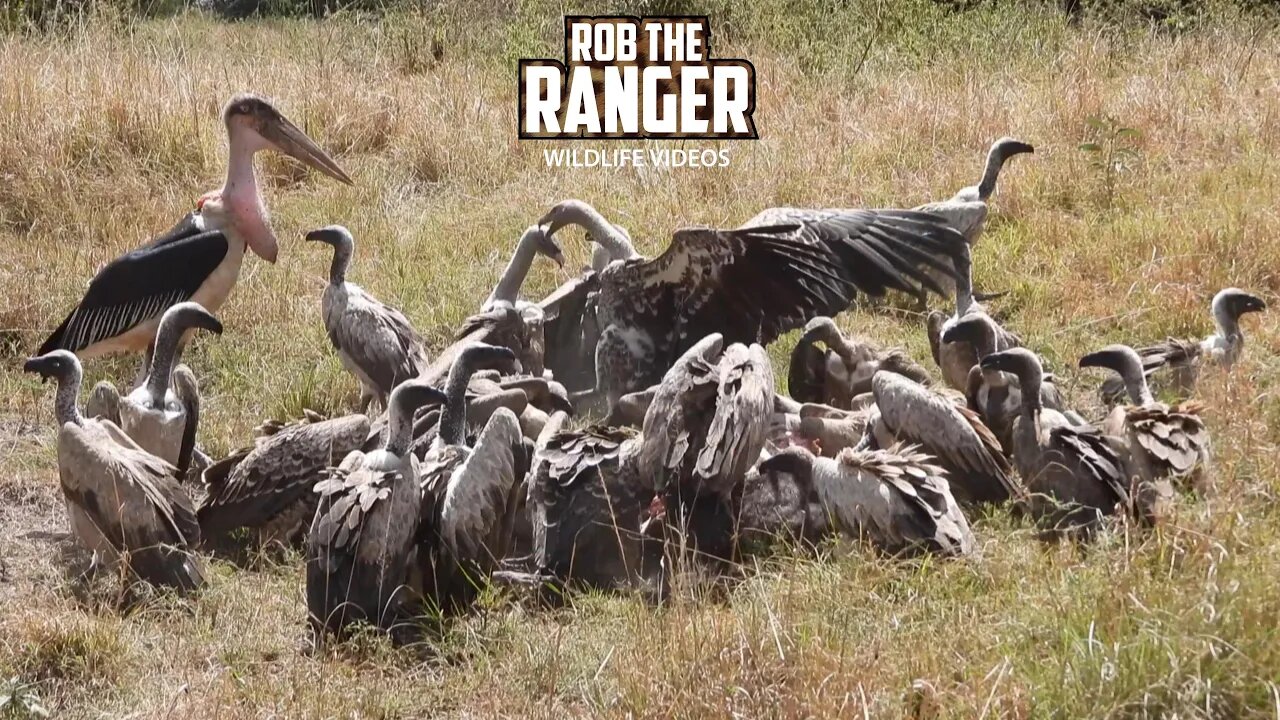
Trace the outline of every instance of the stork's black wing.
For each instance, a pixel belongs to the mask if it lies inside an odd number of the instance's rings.
[[[194,224],[189,217],[169,232],[144,247],[117,258],[103,268],[91,281],[84,297],[39,349],[39,355],[60,349],[78,352],[98,342],[120,335],[138,324],[160,316],[170,305],[189,300],[225,257],[228,250],[228,239],[218,231],[191,234]]]

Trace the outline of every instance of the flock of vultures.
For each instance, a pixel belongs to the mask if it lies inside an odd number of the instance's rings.
[[[222,111],[231,150],[226,181],[166,234],[104,266],[25,370],[56,381],[57,461],[72,532],[93,556],[92,571],[110,564],[132,579],[193,593],[204,583],[203,558],[229,548],[273,542],[305,548],[308,619],[317,639],[342,636],[354,623],[375,624],[402,642],[418,636],[426,619],[466,613],[492,583],[533,589],[545,600],[583,589],[631,592],[661,600],[677,570],[728,578],[744,556],[842,535],[890,556],[964,556],[976,548],[969,518],[979,513],[1017,512],[1047,535],[1082,542],[1114,522],[1149,525],[1208,482],[1210,439],[1196,402],[1157,403],[1148,380],[1186,399],[1206,367],[1230,368],[1243,351],[1242,314],[1266,309],[1263,300],[1238,289],[1223,289],[1210,301],[1217,332],[1203,340],[1167,340],[1139,350],[1113,344],[1081,356],[1080,366],[1096,367],[1110,415],[1091,423],[1067,405],[1036,351],[986,312],[971,282],[970,261],[1002,163],[1032,146],[1006,138],[993,144],[980,182],[943,201],[911,209],[767,209],[736,229],[683,228],[655,258],[637,253],[626,231],[580,200],[561,201],[524,232],[492,293],[458,331],[456,342],[431,358],[409,318],[346,279],[357,245],[345,227],[329,225],[305,236],[332,250],[331,276],[320,300],[332,348],[361,389],[360,413],[264,424],[248,447],[216,460],[199,450],[199,374],[178,362],[193,334],[222,332],[216,313],[235,284],[247,249],[273,263],[278,252],[252,164],[257,151],[284,152],[340,182],[353,182],[331,157],[264,99],[239,94]],[[929,313],[927,329],[937,373],[899,351],[843,335],[831,319],[862,295],[875,299],[893,293],[954,303],[952,311]],[[520,299],[521,284],[540,256],[563,267],[563,228],[576,225],[595,249],[591,266],[538,303]],[[100,382],[80,410],[81,361],[115,351],[142,355],[141,373],[127,393]],[[782,395],[763,346],[801,327]]]

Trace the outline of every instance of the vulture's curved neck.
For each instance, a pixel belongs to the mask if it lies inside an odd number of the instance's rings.
[[[388,438],[384,449],[390,454],[399,457],[405,457],[412,440],[413,412],[410,408],[406,407],[406,403],[392,403],[389,412],[389,419]]]
[[[1017,373],[1019,380],[1023,413],[1030,421],[1038,423],[1040,412],[1042,408],[1041,395],[1041,389],[1043,382],[1043,372],[1037,372],[1032,369],[1028,369]]]
[[[575,214],[575,220],[586,229],[590,238],[607,250],[613,260],[628,259],[638,256],[632,243],[618,231],[601,213],[591,206],[583,204]]]
[[[1006,158],[1003,150],[1000,145],[993,145],[988,154],[982,178],[978,186],[978,195],[981,200],[986,201],[994,191],[999,173]]]
[[[155,342],[154,353],[145,386],[151,398],[153,408],[160,409],[164,407],[165,397],[169,388],[172,369],[181,355],[181,340],[185,329],[173,323],[162,323]]]
[[[522,235],[509,262],[505,268],[497,284],[484,305],[487,307],[497,302],[505,302],[514,304],[518,298],[520,290],[536,256],[538,238],[532,232]]]
[[[1219,334],[1231,344],[1243,340],[1243,336],[1239,323],[1239,319],[1225,308],[1219,307],[1214,309],[1214,314],[1215,324],[1217,325]]]
[[[447,445],[464,445],[465,439],[467,404],[466,399],[466,391],[474,368],[460,356],[450,370],[445,386],[446,404],[441,417],[439,428],[439,439]]]
[[[956,293],[956,317],[963,317],[974,305],[974,299],[972,285],[972,272],[970,260],[966,257],[962,260],[958,260],[955,265],[957,272],[955,295]]]
[[[333,245],[334,253],[331,263],[330,274],[330,284],[337,286],[342,285],[346,280],[346,276],[353,254],[353,248],[351,242],[339,241]]]

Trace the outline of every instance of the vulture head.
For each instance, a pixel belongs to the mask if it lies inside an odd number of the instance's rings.
[[[1010,373],[1018,377],[1024,402],[1039,402],[1040,389],[1044,379],[1044,372],[1042,364],[1036,354],[1025,348],[1018,347],[985,356],[980,362],[980,367],[984,370],[996,370]]]
[[[961,342],[969,344],[978,351],[980,355],[990,354],[994,350],[996,339],[996,327],[994,321],[986,313],[976,312],[964,316],[952,324],[941,335],[941,341],[947,344]]]
[[[77,357],[71,352],[64,350],[56,350],[47,354],[29,359],[25,362],[23,368],[24,372],[39,374],[44,382],[52,379],[61,384],[71,380],[77,380],[81,377],[82,371],[81,365]]]
[[[1241,316],[1246,313],[1266,311],[1267,307],[1265,300],[1238,288],[1226,288],[1217,293],[1213,299],[1211,306],[1212,313],[1216,321],[1224,328],[1232,328],[1236,326]]]

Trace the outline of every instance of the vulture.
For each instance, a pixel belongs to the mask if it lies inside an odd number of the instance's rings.
[[[328,468],[338,465],[348,454],[362,446],[370,432],[370,422],[365,415],[354,414],[332,419],[316,419],[274,428],[251,447],[238,450],[205,469],[203,477],[206,492],[197,510],[197,516],[206,545],[212,544],[237,528],[245,527],[255,530],[260,544],[275,542],[290,545],[301,540],[309,527],[317,505],[317,497],[311,490],[324,476]]]
[[[713,332],[689,348],[664,375],[645,414],[637,466],[641,479],[655,491],[658,505],[667,508],[666,518],[680,528],[684,542],[709,559],[730,560],[733,554],[734,503],[748,470],[758,461],[769,433],[774,406],[774,378],[771,363],[760,345],[731,344],[725,348],[723,336]]]
[[[173,305],[164,312],[158,326],[153,356],[142,385],[122,398],[112,383],[104,381],[95,386],[86,410],[90,416],[106,418],[119,425],[140,447],[178,467],[180,478],[185,478],[192,462],[199,419],[200,397],[194,374],[184,365],[176,365],[182,351],[183,338],[197,327],[220,335],[223,329],[221,322],[197,303],[187,301]]]
[[[611,413],[622,395],[652,386],[683,352],[710,333],[721,333],[726,343],[765,344],[816,315],[830,315],[846,308],[859,290],[876,296],[895,289],[921,295],[930,284],[918,266],[922,263],[945,267],[949,257],[965,244],[959,234],[931,215],[906,211],[777,211],[778,221],[729,231],[700,227],[677,229],[668,248],[656,258],[631,257],[613,262],[575,287],[543,302],[555,306],[554,315],[548,312],[547,335],[553,341],[581,345],[594,337],[595,391],[603,396]],[[626,253],[618,233],[598,211],[581,201],[569,200],[556,205],[540,221],[550,236],[567,224],[579,224],[615,255]],[[575,362],[583,360],[585,352],[571,347],[556,351]],[[593,330],[585,333],[584,314],[594,315]],[[548,347],[549,368],[564,382],[559,368],[550,362],[552,354]],[[566,322],[580,327],[579,333],[559,326]],[[570,362],[566,373],[582,372]]]
[[[833,527],[845,535],[868,543],[888,556],[911,556],[929,554],[944,556],[962,556],[973,552],[974,540],[968,522],[949,489],[946,471],[934,463],[931,457],[911,446],[895,446],[886,450],[844,450],[835,458],[816,457],[803,447],[789,447],[759,464],[760,475],[787,474],[802,486],[815,492]]]
[[[967,244],[955,256],[955,313],[949,317],[936,310],[929,313],[926,320],[929,343],[935,361],[941,371],[946,384],[955,389],[963,391],[967,388],[970,369],[977,365],[980,359],[977,348],[970,342],[956,341],[945,345],[941,338],[951,326],[974,314],[986,315],[985,309],[975,301],[972,285],[972,273],[970,253]],[[994,349],[998,351],[1020,346],[1022,341],[1001,327],[992,320],[990,327],[994,334]]]
[[[405,623],[417,608],[408,581],[419,528],[422,500],[417,463],[408,452],[414,412],[425,403],[444,400],[444,393],[417,379],[397,385],[389,397],[390,428],[384,448],[367,453],[354,451],[313,487],[320,499],[307,537],[306,594],[310,625],[318,641],[326,632],[339,636],[351,624],[365,621],[390,632],[398,642],[411,636]]]
[[[534,565],[539,575],[570,586],[610,590],[641,589],[652,595],[660,594],[662,554],[660,541],[645,532],[655,525],[664,508],[654,506],[655,491],[640,479],[637,464],[642,440],[634,430],[596,425],[577,430],[565,430],[566,414],[556,412],[537,441],[528,482],[527,505],[532,525]]]
[[[381,302],[357,285],[346,281],[346,274],[354,249],[354,238],[345,227],[334,225],[308,232],[305,240],[329,244],[334,249],[329,282],[322,295],[322,311],[327,334],[343,365],[358,381],[361,389],[360,412],[366,413],[374,400],[384,409],[391,390],[404,381],[419,376],[428,364],[423,340],[400,311]]]
[[[945,469],[952,493],[956,499],[968,506],[986,503],[997,504],[1022,498],[1023,492],[1014,479],[1012,468],[994,434],[972,410],[954,403],[935,392],[894,373],[880,371],[871,379],[877,409],[867,427],[876,447],[888,448],[897,444],[912,445],[935,458],[934,463]]]
[[[1144,375],[1141,358],[1136,351],[1126,345],[1112,345],[1084,356],[1078,361],[1081,367],[1102,367],[1117,373],[1126,388],[1131,405],[1115,407],[1101,425],[1115,439],[1130,482],[1136,480],[1139,488],[1134,495],[1150,495],[1151,501],[1135,496],[1135,504],[1140,511],[1152,507],[1158,510],[1162,500],[1168,499],[1175,485],[1182,489],[1204,490],[1207,484],[1206,476],[1210,458],[1210,440],[1208,431],[1200,416],[1201,406],[1193,401],[1171,406],[1155,402]]]
[[[982,177],[977,185],[964,187],[948,200],[929,203],[916,207],[917,211],[926,212],[943,218],[964,236],[969,245],[974,245],[981,234],[988,214],[987,202],[994,193],[998,176],[1005,163],[1017,154],[1034,153],[1034,146],[1009,137],[1002,137],[994,142],[988,153]]]
[[[988,153],[982,177],[977,185],[964,187],[949,199],[925,204],[914,209],[939,216],[962,234],[969,245],[974,247],[982,233],[988,214],[988,201],[994,192],[998,176],[1005,163],[1014,156],[1025,153],[1034,153],[1033,145],[1008,137],[1002,137],[994,142]],[[950,278],[941,273],[934,273],[936,282],[945,289],[949,289],[953,284]]]
[[[1129,508],[1129,487],[1121,460],[1105,433],[1095,427],[1073,425],[1062,412],[1042,406],[1040,388],[1043,372],[1038,356],[1023,347],[987,355],[981,362],[982,368],[1012,373],[1018,377],[1021,389],[1021,413],[1014,421],[1012,437],[1014,463],[1030,496],[1028,505],[1032,515],[1056,532],[1089,534],[1098,527],[1101,518]]]
[[[424,594],[441,612],[452,613],[466,608],[505,556],[513,534],[520,497],[529,462],[518,419],[508,408],[498,408],[489,418],[473,444],[466,442],[467,412],[465,393],[475,368],[514,359],[511,349],[475,344],[460,352],[446,384],[444,410],[439,422],[439,433],[420,465],[420,505],[417,558]]]
[[[1014,420],[1021,412],[1021,389],[1017,377],[1011,374],[984,368],[976,363],[969,371],[965,392],[969,408],[978,413],[999,439],[1006,454],[1012,453],[1012,429]],[[1015,348],[1020,344],[1016,337],[1004,332],[991,316],[975,311],[952,323],[941,335],[941,347],[957,345],[973,350],[977,360],[997,352],[1002,343]],[[1085,424],[1077,414],[1067,408],[1051,375],[1045,375],[1041,382],[1041,406],[1060,411],[1075,425]]]
[[[269,149],[282,152],[345,184],[353,181],[319,146],[264,99],[250,94],[235,95],[223,108],[222,117],[229,139],[229,163],[224,187],[199,197],[195,211],[187,215],[171,229],[144,246],[111,261],[92,278],[83,298],[42,345],[38,355],[64,348],[86,359],[113,352],[148,352],[163,312],[174,303],[191,300],[216,314],[236,283],[247,248],[269,262],[276,261],[278,248],[257,183],[253,163],[256,152]],[[150,365],[144,360],[143,371]]]
[[[26,360],[23,370],[56,381],[55,416],[59,426],[57,450],[60,483],[73,535],[81,545],[93,553],[95,567],[99,560],[123,562],[134,576],[156,585],[171,587],[184,592],[198,589],[205,582],[200,562],[190,551],[200,542],[200,531],[190,499],[181,487],[175,466],[140,447],[113,422],[83,417],[75,404],[83,372],[76,355],[63,349]]]
[[[565,262],[563,252],[559,245],[543,231],[540,226],[534,225],[526,229],[518,240],[515,251],[491,293],[481,306],[480,312],[482,317],[500,307],[515,309],[526,327],[522,341],[508,347],[515,351],[524,371],[535,376],[542,376],[545,367],[544,312],[538,304],[518,300],[520,290],[536,255],[542,255],[554,261],[558,268],[563,268]]]
[[[1202,340],[1168,338],[1164,342],[1136,350],[1143,362],[1144,374],[1149,376],[1168,367],[1173,388],[1178,394],[1187,395],[1193,390],[1201,368],[1205,363],[1229,369],[1237,362],[1243,353],[1245,341],[1239,320],[1245,313],[1266,311],[1267,305],[1263,299],[1237,288],[1226,288],[1215,294],[1211,304],[1211,313],[1217,330]],[[1105,403],[1113,403],[1122,400],[1126,391],[1122,377],[1110,377],[1102,384],[1101,393]]]
[[[899,373],[920,384],[927,385],[932,381],[923,368],[898,348],[884,352],[869,342],[851,340],[845,337],[830,317],[820,316],[810,320],[791,354],[788,387],[791,397],[803,403],[820,403],[843,409],[852,409],[855,396],[871,391],[870,380],[877,370],[886,370]],[[825,349],[818,347],[818,343],[825,345]]]

